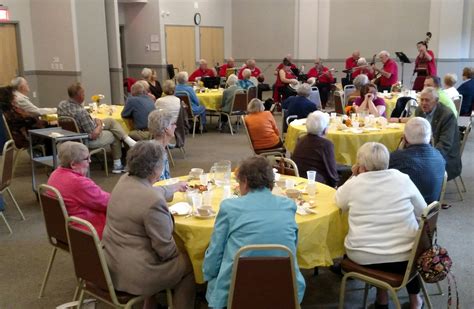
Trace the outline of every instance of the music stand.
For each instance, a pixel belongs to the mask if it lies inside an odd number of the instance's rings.
[[[403,86],[404,70],[404,64],[407,63],[411,63],[410,59],[402,52],[395,52],[395,53],[402,65],[402,72],[401,83]]]

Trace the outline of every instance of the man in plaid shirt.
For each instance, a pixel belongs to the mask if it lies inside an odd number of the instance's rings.
[[[68,87],[68,91],[69,99],[60,102],[58,108],[58,116],[68,116],[74,118],[81,132],[89,134],[89,146],[91,149],[100,148],[109,145],[111,146],[114,163],[113,173],[120,173],[124,171],[124,168],[121,162],[122,153],[121,149],[122,145],[122,141],[132,147],[136,142],[127,135],[119,123],[113,119],[109,118],[102,120],[95,118],[94,120],[82,105],[84,98],[84,90],[80,83],[75,83]]]

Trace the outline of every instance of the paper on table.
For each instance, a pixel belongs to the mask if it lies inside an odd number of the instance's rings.
[[[400,125],[398,124],[392,123],[388,123],[390,124],[387,124],[386,128],[395,129],[399,129],[400,127]]]
[[[178,215],[187,215],[192,212],[192,208],[190,204],[186,202],[179,202],[169,207],[169,211],[173,214]]]
[[[297,206],[297,214],[304,216],[307,215],[313,214],[317,214],[318,212],[314,210],[307,208],[303,206]]]
[[[291,124],[298,125],[305,125],[306,123],[306,119],[297,119],[293,121],[292,120]]]

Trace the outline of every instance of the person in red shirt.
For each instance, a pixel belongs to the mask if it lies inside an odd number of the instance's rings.
[[[289,96],[296,95],[296,92],[290,90],[288,86],[291,84],[297,84],[298,82],[297,78],[291,70],[291,62],[285,58],[282,63],[283,63],[283,67],[278,71],[278,73],[274,88],[274,92],[273,96],[274,102],[281,102]]]
[[[195,81],[199,76],[199,78],[206,77],[214,77],[218,74],[217,73],[212,67],[212,69],[208,69],[207,61],[203,59],[202,58],[199,62],[199,67],[193,72],[189,78],[189,81]]]
[[[331,73],[330,69],[324,66],[320,58],[315,58],[315,66],[310,69],[307,74],[309,84],[310,83],[314,83],[318,88],[320,95],[322,108],[324,109],[328,100],[329,93],[331,88],[331,84],[334,83],[334,78]]]
[[[360,56],[360,52],[356,50],[356,51],[353,52],[351,56],[346,59],[345,64],[345,69],[351,69],[358,66],[357,61],[359,60]]]
[[[264,81],[264,77],[262,72],[261,71],[256,65],[256,61],[253,59],[248,59],[245,64],[241,67],[238,73],[238,79],[241,80],[243,79],[242,73],[243,75],[243,70],[247,68],[250,69],[251,73],[251,76],[256,78],[260,81],[258,82],[262,82]]]
[[[382,69],[377,68],[373,63],[373,67],[376,72],[380,73],[380,78],[378,86],[378,90],[382,92],[386,90],[390,92],[391,90],[391,86],[398,82],[398,65],[394,60],[390,58],[390,55],[386,50],[379,52],[378,57],[384,65]]]
[[[437,71],[435,61],[435,57],[433,51],[429,50],[426,41],[421,41],[417,43],[417,48],[419,53],[415,61],[415,66],[413,74],[417,73],[417,76],[414,82],[413,90],[420,91],[423,89],[424,79],[425,81],[426,76],[436,76]]]
[[[227,59],[227,63],[220,66],[219,72],[219,76],[222,77],[228,77],[226,76],[227,72],[227,69],[233,69],[237,70],[237,68],[235,68],[235,60],[231,57]]]
[[[358,75],[363,74],[367,75],[370,81],[371,80],[375,78],[375,76],[373,68],[368,65],[366,59],[362,57],[357,61],[357,67],[354,68],[356,68],[352,73],[352,80],[354,80]]]
[[[284,66],[284,61],[287,60],[290,64],[290,68],[293,72],[295,75],[294,70],[298,69],[295,64],[292,63],[292,56],[293,55],[289,54],[283,59],[282,63],[279,64],[275,70],[275,75],[278,76],[279,72],[285,65]]]

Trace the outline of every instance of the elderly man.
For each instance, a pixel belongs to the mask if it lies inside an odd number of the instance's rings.
[[[353,80],[358,76],[362,74],[366,74],[370,81],[371,80],[375,77],[373,68],[368,65],[366,59],[362,57],[357,61],[357,69],[355,69],[352,73],[352,78]]]
[[[260,69],[256,65],[256,63],[254,59],[248,59],[243,67],[239,70],[238,74],[238,78],[239,80],[243,79],[243,73],[244,69],[249,69],[251,73],[251,76],[256,78],[261,82],[263,82],[264,78],[264,77]]]
[[[150,134],[148,130],[148,117],[149,113],[155,109],[155,104],[151,98],[147,94],[147,81],[141,80],[132,85],[131,90],[132,95],[128,97],[124,108],[121,114],[122,118],[129,119],[133,121],[133,130],[129,132],[129,136],[135,140],[146,140],[150,139]]]
[[[296,93],[297,91],[297,96],[292,96],[287,98],[282,104],[282,108],[288,110],[287,114],[288,116],[292,115],[296,115],[298,119],[307,118],[308,114],[309,114],[317,110],[318,108],[315,103],[308,99],[310,95],[311,91],[311,87],[308,83],[304,83],[297,87]]]
[[[454,103],[450,97],[442,90],[441,85],[441,81],[439,77],[435,76],[427,76],[424,81],[424,88],[428,87],[432,87],[437,90],[438,96],[438,101],[450,109],[457,118],[458,114],[455,106]]]
[[[390,155],[389,168],[397,169],[403,173],[408,175],[423,196],[427,204],[439,200],[441,192],[445,169],[446,162],[441,154],[437,149],[430,145],[430,141],[432,133],[430,124],[426,119],[419,117],[414,117],[407,122],[404,131],[404,141],[405,145],[404,149],[395,151]]]
[[[328,67],[324,66],[322,61],[319,57],[315,59],[314,66],[307,72],[308,82],[312,83],[315,82],[319,90],[322,105],[323,109],[327,106],[326,105],[331,87],[331,84],[334,83],[334,78],[331,73]]]
[[[13,87],[17,105],[21,108],[31,116],[33,117],[37,117],[41,115],[50,114],[56,114],[56,108],[40,108],[34,105],[29,98],[28,95],[30,91],[29,85],[26,79],[22,77],[17,77],[11,81],[11,86]]]
[[[378,57],[384,65],[382,69],[377,68],[373,63],[373,69],[377,72],[381,74],[380,81],[378,86],[378,90],[382,92],[386,90],[387,91],[391,91],[391,86],[398,82],[398,67],[395,61],[389,57],[390,55],[386,50],[379,52]]]
[[[345,69],[348,70],[358,66],[358,61],[360,57],[360,52],[357,50],[353,52],[352,55],[345,60]]]
[[[457,90],[458,90],[459,94],[463,95],[463,100],[460,112],[460,116],[470,116],[474,107],[474,68],[464,67],[462,77],[464,82],[459,86]]]
[[[198,78],[209,77],[213,77],[217,76],[217,73],[214,68],[209,69],[208,66],[207,62],[205,59],[201,59],[200,61],[199,59],[199,66],[189,77],[189,81],[195,81],[197,77]]]
[[[132,147],[136,142],[126,134],[120,124],[113,119],[109,118],[103,120],[103,121],[97,118],[93,119],[90,115],[84,108],[82,104],[84,100],[84,89],[80,83],[75,83],[68,87],[68,92],[69,98],[60,102],[58,108],[58,117],[65,116],[74,118],[81,132],[87,133],[89,136],[89,147],[93,149],[103,147],[107,145],[111,145],[114,164],[112,172],[117,174],[125,171],[121,161],[122,153],[121,146],[123,140],[128,146]]]
[[[189,97],[192,110],[194,114],[200,115],[200,119],[202,126],[202,132],[207,132],[206,126],[206,110],[204,106],[200,105],[199,100],[195,92],[191,86],[187,85],[188,79],[188,73],[183,71],[177,74],[177,84],[175,89],[176,93],[181,92],[186,92]]]
[[[446,171],[448,175],[448,180],[454,179],[461,174],[462,166],[460,154],[460,147],[459,132],[456,118],[450,109],[438,102],[438,93],[436,89],[432,87],[425,87],[420,95],[420,104],[415,112],[415,116],[423,117],[430,122],[433,135],[434,143],[435,148],[439,150],[446,161]]]
[[[232,69],[236,70],[235,66],[235,62],[234,58],[231,57],[227,59],[227,63],[220,66],[219,72],[219,76],[224,78],[227,77],[227,71],[228,69]]]

